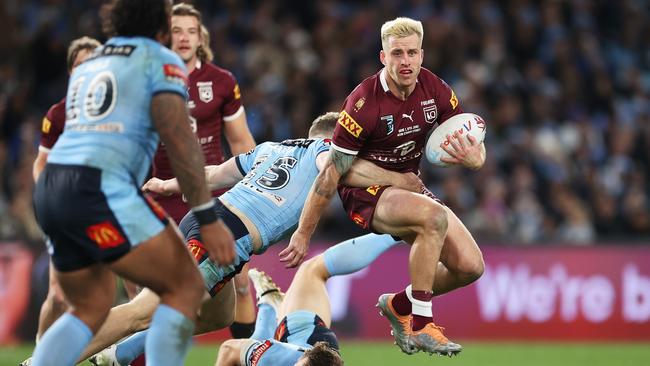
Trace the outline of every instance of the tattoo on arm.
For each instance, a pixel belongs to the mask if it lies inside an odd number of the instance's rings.
[[[337,171],[341,176],[345,174],[350,168],[356,156],[344,153],[334,149],[331,149],[330,158],[335,167]]]

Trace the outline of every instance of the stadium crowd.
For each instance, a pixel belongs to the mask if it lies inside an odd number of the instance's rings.
[[[650,240],[650,2],[638,0],[609,1],[456,0],[364,1],[194,1],[210,30],[216,64],[233,71],[240,83],[249,125],[256,141],[278,140],[306,135],[311,119],[327,110],[339,110],[344,98],[363,78],[379,70],[378,54],[381,46],[377,30],[383,22],[400,14],[424,21],[424,65],[450,83],[465,110],[483,116],[488,123],[487,162],[480,171],[434,168],[423,163],[422,178],[458,215],[481,243],[582,243]],[[103,1],[55,0],[7,0],[0,5],[0,19],[5,31],[0,43],[0,240],[21,239],[42,249],[42,236],[32,214],[32,163],[36,155],[41,121],[48,107],[64,96],[67,78],[65,54],[68,41],[85,34],[103,40],[97,14]],[[354,229],[342,208],[334,206],[322,226],[321,236],[350,237]],[[336,225],[349,229],[332,232],[326,229]]]

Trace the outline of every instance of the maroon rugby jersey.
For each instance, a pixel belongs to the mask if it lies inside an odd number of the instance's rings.
[[[239,117],[244,111],[241,101],[241,96],[238,84],[231,73],[210,63],[203,64],[197,63],[197,67],[189,74],[188,93],[188,106],[191,116],[192,130],[196,133],[203,151],[207,165],[215,165],[220,164],[225,160],[221,144],[223,123],[227,123]],[[178,224],[189,209],[179,195],[173,195],[168,197],[156,196],[156,199]],[[152,175],[161,179],[169,179],[174,177],[165,147],[161,142],[154,158]],[[223,190],[213,192],[213,196],[219,195]]]
[[[49,152],[56,142],[63,131],[66,119],[65,114],[65,98],[53,105],[52,105],[45,116],[42,121],[41,134],[39,147],[39,151]]]
[[[415,89],[404,102],[390,92],[386,81],[387,75],[384,68],[358,85],[346,99],[334,132],[332,148],[373,162],[382,167],[393,171],[417,173],[428,133],[438,124],[457,114],[463,112],[454,93],[444,81],[423,67],[418,76]]]

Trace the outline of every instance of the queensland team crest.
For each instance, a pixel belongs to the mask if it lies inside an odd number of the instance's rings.
[[[433,124],[437,118],[437,104],[433,104],[423,108],[424,118],[425,116],[425,121],[430,124]]]
[[[208,82],[197,82],[197,83],[199,98],[202,102],[207,103],[211,102],[213,99],[213,93],[212,82],[210,81]]]

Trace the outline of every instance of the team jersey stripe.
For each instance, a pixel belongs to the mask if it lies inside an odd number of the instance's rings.
[[[237,167],[242,175],[242,176],[246,176],[247,174],[247,173],[244,169],[242,165],[240,160],[240,156],[239,155],[235,157],[235,160]]]
[[[224,116],[223,119],[224,122],[229,122],[234,120],[238,118],[244,112],[244,108],[243,106],[239,106],[241,107],[233,114],[229,116]]]
[[[331,145],[331,147],[341,152],[351,155],[357,155],[359,151],[350,150],[336,145],[332,142]]]

